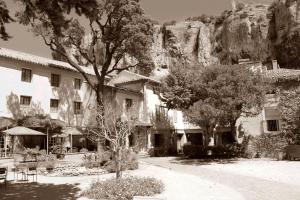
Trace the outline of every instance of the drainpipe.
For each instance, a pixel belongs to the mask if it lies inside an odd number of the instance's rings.
[[[5,133],[4,142],[4,148],[5,152],[4,156],[6,159],[7,155],[7,133]],[[7,129],[8,131],[8,127],[6,127]]]
[[[46,133],[46,142],[47,156],[49,153],[49,135],[48,128],[47,126]]]

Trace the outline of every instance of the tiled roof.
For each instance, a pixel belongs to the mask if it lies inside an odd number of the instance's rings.
[[[159,81],[145,76],[141,75],[128,71],[123,71],[113,79],[107,84],[114,85],[119,85],[128,83],[138,81],[142,81],[144,80],[152,82],[157,84],[161,83]]]
[[[267,78],[276,81],[281,81],[288,80],[299,79],[300,77],[300,70],[290,69],[286,69],[280,68],[276,70],[267,70],[265,75],[266,77]]]
[[[36,64],[41,65],[48,67],[55,67],[67,70],[75,71],[77,72],[71,65],[65,62],[55,60],[43,57],[38,56],[31,54],[17,51],[9,49],[3,48],[1,46],[0,51],[0,56],[8,58],[15,59],[21,61],[28,62]],[[82,68],[87,74],[94,75],[93,68],[83,67]]]

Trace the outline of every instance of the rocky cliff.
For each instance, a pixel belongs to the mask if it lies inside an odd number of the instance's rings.
[[[157,25],[154,37],[154,43],[151,51],[151,55],[156,68],[153,73],[154,76],[160,77],[167,73],[170,66],[189,63],[203,66],[207,66],[218,63],[225,64],[237,63],[239,58],[248,58],[259,61],[266,62],[272,59],[278,59],[279,63],[282,67],[300,68],[300,4],[300,0],[279,0],[270,5],[255,4],[247,5],[240,3],[235,6],[232,10],[223,12],[220,16],[205,16],[193,17],[181,22],[172,22],[161,25]]]

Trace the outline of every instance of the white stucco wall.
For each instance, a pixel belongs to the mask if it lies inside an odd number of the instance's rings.
[[[73,101],[81,101],[84,113],[88,111],[89,104],[95,102],[91,91],[79,73],[59,69],[51,67],[47,67],[30,63],[23,62],[11,59],[4,58],[0,58],[0,89],[1,93],[0,98],[0,115],[2,116],[13,117],[13,113],[17,111],[20,108],[18,104],[21,95],[32,97],[30,108],[30,112],[50,114],[52,118],[64,120],[71,125],[77,122],[80,123],[80,116],[74,116],[73,109]],[[21,72],[22,68],[32,69],[32,79],[30,83],[21,81]],[[57,74],[61,75],[60,87],[57,88],[50,85],[51,73]],[[60,99],[58,113],[50,113],[50,99]],[[75,90],[74,85],[74,78],[80,78],[83,82],[80,90]],[[16,102],[8,101],[10,96],[12,100]],[[11,106],[7,105],[11,104]]]

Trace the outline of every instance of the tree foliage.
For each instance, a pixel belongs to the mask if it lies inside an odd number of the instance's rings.
[[[75,1],[57,0],[17,0],[24,5],[24,9],[19,11],[17,15],[20,22],[25,25],[31,25],[33,32],[44,39],[45,44],[49,46],[53,52],[60,55],[60,59],[67,61],[73,68],[80,72],[97,95],[97,100],[98,104],[102,104],[102,97],[104,90],[105,77],[111,73],[118,72],[132,68],[142,69],[146,69],[150,66],[151,60],[148,56],[148,51],[153,39],[153,24],[151,20],[145,16],[138,0],[79,0]],[[93,82],[79,64],[92,67],[98,81]],[[132,63],[121,62],[127,57],[132,58]],[[82,22],[84,19],[87,23]]]
[[[192,122],[202,127],[209,127],[210,131],[217,125],[226,126],[231,127],[233,132],[237,119],[243,116],[255,116],[261,111],[263,104],[264,82],[259,72],[255,72],[247,66],[239,65],[230,65],[226,66],[220,65],[218,66],[213,66],[199,70],[192,69],[188,69],[189,72],[182,73],[181,69],[170,72],[172,73],[166,79],[164,83],[165,85],[163,92],[164,101],[169,108],[177,108],[184,109],[187,116]]]
[[[16,21],[10,16],[9,11],[6,5],[5,1],[1,0],[0,1],[0,35],[1,39],[6,41],[7,40],[12,37],[7,33],[5,25],[6,24]]]
[[[292,32],[288,34],[283,36],[282,42],[275,47],[277,47],[276,50],[278,61],[281,66],[285,66],[285,68],[289,68],[298,69],[300,65],[300,56],[299,58],[300,52],[300,27],[299,30],[292,31]]]
[[[283,90],[280,93],[280,98],[279,107],[281,114],[281,125],[282,131],[285,136],[289,141],[291,143],[300,144],[300,94],[300,90],[298,87],[297,89]]]

